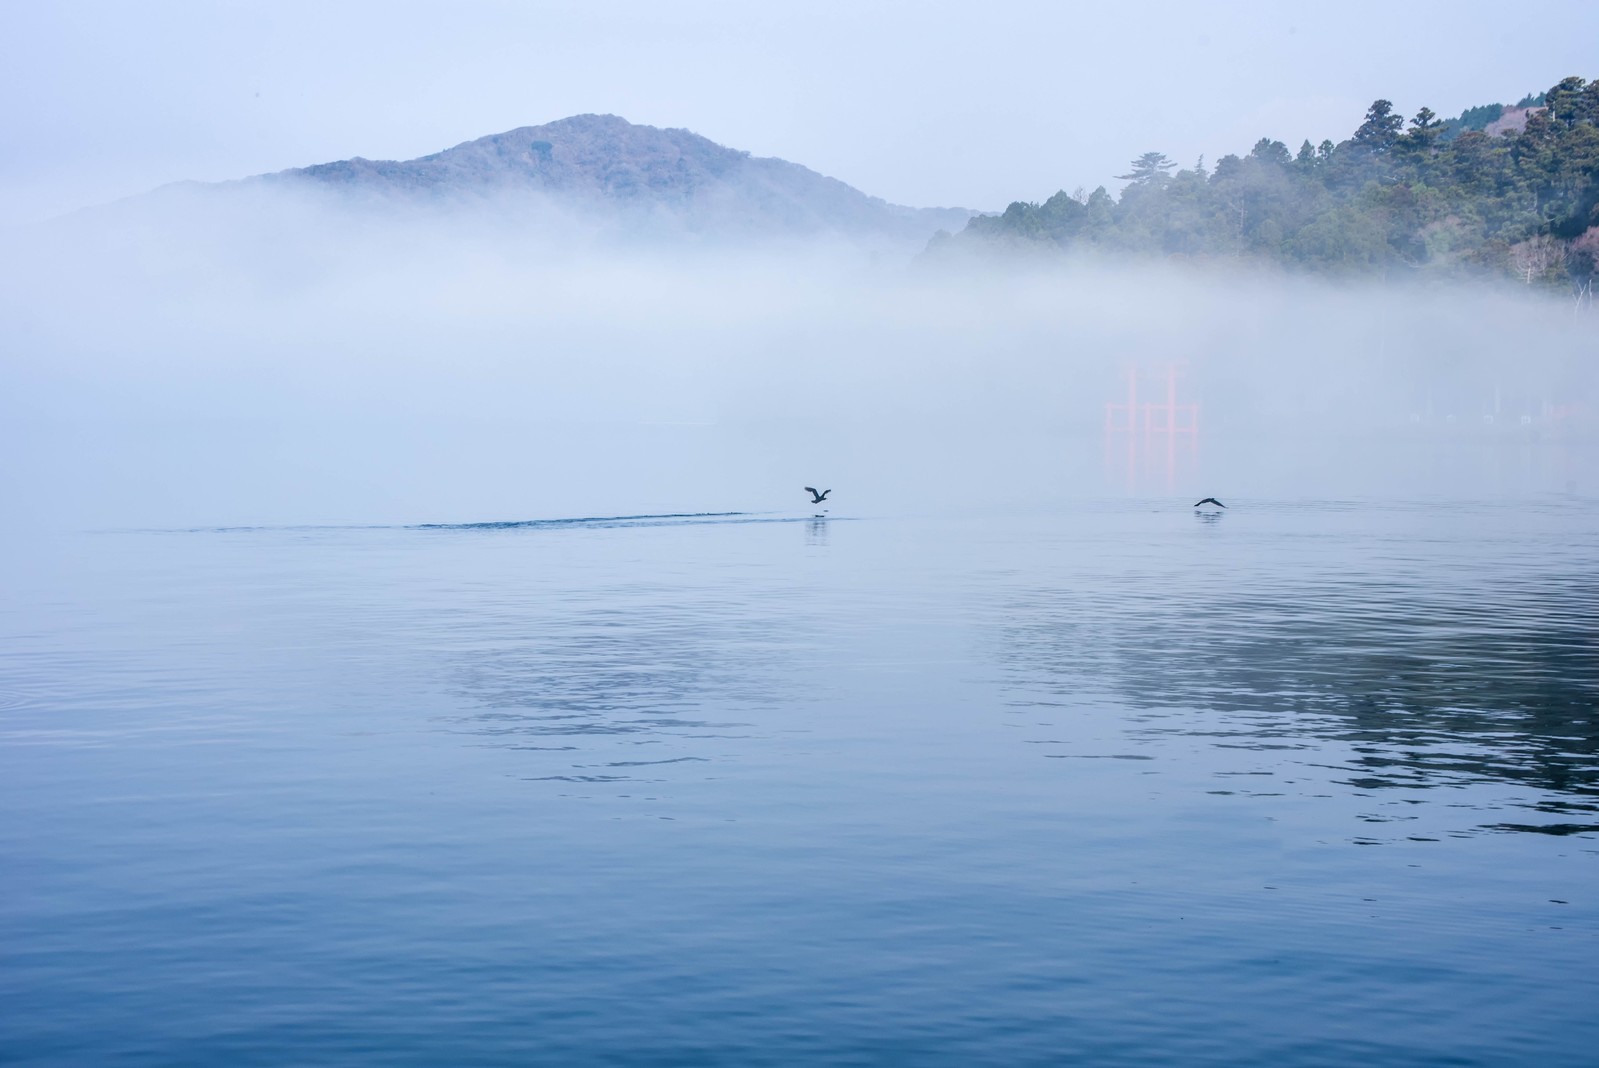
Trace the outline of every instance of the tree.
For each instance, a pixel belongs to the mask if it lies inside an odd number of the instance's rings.
[[[1085,204],[1087,210],[1086,229],[1098,236],[1102,236],[1112,229],[1115,223],[1115,203],[1104,186],[1098,186],[1090,195]]]
[[[1444,133],[1444,124],[1431,109],[1423,106],[1410,121],[1410,128],[1405,134],[1402,140],[1405,146],[1410,149],[1425,151],[1434,147]]]
[[[1254,146],[1251,153],[1251,157],[1260,161],[1286,167],[1292,162],[1292,156],[1284,143],[1263,137]]]
[[[1368,109],[1364,122],[1356,131],[1352,139],[1356,144],[1375,152],[1385,152],[1399,136],[1403,126],[1403,118],[1394,113],[1392,103],[1385,99],[1377,99]]]
[[[1583,121],[1594,122],[1597,117],[1587,113],[1593,97],[1584,93],[1585,80],[1579,77],[1567,77],[1544,94],[1550,119],[1568,129]]]
[[[1127,180],[1136,185],[1161,185],[1168,176],[1168,172],[1175,167],[1175,163],[1161,152],[1147,152],[1131,162],[1131,173],[1115,177],[1119,180]]]
[[[1564,267],[1566,259],[1566,246],[1547,235],[1539,235],[1513,246],[1509,249],[1512,268],[1529,284],[1557,272]]]
[[[1569,246],[1579,272],[1589,276],[1599,273],[1599,225],[1596,225],[1577,237]]]

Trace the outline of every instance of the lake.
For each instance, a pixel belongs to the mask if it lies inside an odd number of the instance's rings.
[[[0,1061],[12,1065],[1050,1065],[1584,1065],[1599,1042],[1599,499],[1554,491],[1511,499],[1228,499],[1226,512],[1201,516],[1183,499],[1096,499],[955,516],[853,513],[845,494],[825,520],[780,513],[422,527],[275,527],[14,534],[0,576],[0,866]]]

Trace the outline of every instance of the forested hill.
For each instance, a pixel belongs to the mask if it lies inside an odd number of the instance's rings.
[[[1157,151],[1134,160],[1119,198],[1101,186],[1090,194],[1059,192],[1042,203],[1015,202],[1001,215],[973,218],[958,235],[937,235],[928,249],[932,258],[980,248],[1098,250],[1177,257],[1254,259],[1326,272],[1492,272],[1550,286],[1590,285],[1599,259],[1599,83],[1571,77],[1515,106],[1485,105],[1444,121],[1424,106],[1407,122],[1386,99],[1376,101],[1348,140],[1290,150],[1284,142],[1263,137],[1246,156],[1225,155],[1208,171],[1202,161],[1184,171]]]

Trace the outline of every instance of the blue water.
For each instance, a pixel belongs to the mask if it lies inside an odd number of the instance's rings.
[[[0,1062],[10,1065],[1060,1065],[1593,1065],[1599,1034],[1599,501],[1552,495],[1510,503],[1237,500],[1214,518],[1168,502],[1087,502],[1047,514],[960,517],[715,515],[389,527],[104,531],[43,539],[15,535],[0,571]]]

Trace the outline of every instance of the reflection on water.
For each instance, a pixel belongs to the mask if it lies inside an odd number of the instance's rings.
[[[523,525],[95,535],[49,569],[0,553],[10,594],[0,612],[0,845],[1,1047],[7,1064],[1215,1064],[1304,1068],[1349,1063],[1580,1064],[1595,1047],[1596,700],[1599,566],[1592,509],[1418,508],[1238,501],[1223,521],[1194,522],[1187,497],[1171,502],[1101,503],[1046,517],[778,521],[732,516]]]
[[[527,593],[523,600],[502,597],[491,612],[481,606],[441,622],[447,632],[461,635],[450,671],[454,690],[470,710],[439,717],[452,732],[474,736],[484,745],[548,754],[530,780],[593,782],[662,781],[666,766],[727,760],[726,751],[698,744],[713,739],[752,741],[761,731],[736,713],[766,707],[812,685],[796,676],[791,654],[816,627],[788,578],[745,585],[734,594],[693,584],[612,586],[603,589],[552,582]],[[827,546],[829,519],[803,519],[805,546]],[[482,524],[457,526],[454,530],[490,529]],[[652,747],[653,756],[640,758],[641,747]]]
[[[1535,811],[1524,820],[1491,819],[1483,826],[1561,834],[1599,830],[1599,561],[1581,539],[1510,538],[1473,558],[1427,558],[1439,545],[1398,532],[1380,543],[1358,538],[1358,548],[1327,543],[1317,553],[1253,544],[1208,566],[1116,579],[1081,574],[1072,586],[1026,590],[1005,603],[1000,645],[1009,685],[1021,701],[1100,698],[1130,707],[1127,737],[1152,743],[1168,736],[1203,737],[1219,748],[1290,751],[1308,779],[1322,769],[1353,791],[1424,791],[1494,782],[1532,788],[1503,802]],[[1470,540],[1471,515],[1461,515],[1459,539]],[[1239,516],[1228,534],[1245,534]]]
[[[787,635],[776,621],[751,615],[745,606],[681,590],[644,587],[532,599],[502,606],[492,621],[481,616],[469,622],[471,637],[452,671],[456,689],[471,710],[442,718],[454,729],[496,746],[568,754],[550,766],[570,768],[528,777],[587,782],[622,781],[649,777],[648,768],[709,760],[699,749],[684,751],[701,739],[749,739],[749,725],[727,714],[760,703],[779,686],[773,654]],[[657,747],[658,756],[640,757],[643,746]]]

